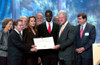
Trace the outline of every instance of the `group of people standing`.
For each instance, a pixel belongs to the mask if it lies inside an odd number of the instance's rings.
[[[72,25],[67,19],[67,13],[63,10],[59,11],[58,14],[57,19],[58,17],[59,22],[58,24],[52,21],[52,19],[53,15],[51,10],[47,10],[45,13],[45,16],[46,20],[47,21],[43,22],[44,19],[42,14],[40,12],[36,17],[34,16],[30,16],[27,18],[23,16],[18,19],[19,20],[13,21],[12,19],[8,18],[4,19],[2,22],[2,28],[3,28],[0,32],[0,64],[5,65],[41,65],[38,63],[42,63],[42,65],[59,65],[57,64],[64,65],[93,65],[92,58],[92,44],[94,43],[96,34],[95,26],[86,22],[87,20],[87,16],[85,13],[81,13],[77,15],[79,25],[75,26]],[[53,37],[55,45],[52,49],[40,50],[38,50],[34,44],[34,42],[33,38],[47,37],[51,37],[51,36]],[[13,29],[11,29],[12,27],[13,25]]]

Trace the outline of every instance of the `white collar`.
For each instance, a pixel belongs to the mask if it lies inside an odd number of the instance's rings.
[[[67,20],[64,24],[65,27],[68,23],[68,22]]]
[[[52,21],[48,22],[46,20],[46,26],[48,30],[48,23],[50,23],[51,31],[53,27],[53,22]]]
[[[19,34],[19,31],[15,29],[14,30]],[[22,32],[21,30],[21,34],[22,36]]]
[[[85,28],[87,23],[85,21],[85,24],[83,26],[83,31]],[[80,30],[82,27],[81,25]]]
[[[53,22],[52,21],[48,22],[46,20],[46,24],[50,23],[50,26]]]
[[[68,23],[68,21],[67,21],[62,25],[64,25],[64,29],[65,27]]]

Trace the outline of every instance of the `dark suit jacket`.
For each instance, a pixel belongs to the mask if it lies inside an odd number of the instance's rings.
[[[41,37],[49,37],[53,36],[55,44],[56,44],[58,35],[59,29],[59,25],[53,22],[53,28],[51,32],[51,34],[49,34],[49,33],[46,26],[46,22],[43,23],[38,26],[38,36]]]
[[[31,48],[32,45],[34,45],[34,40],[32,39],[37,37],[37,35],[34,35],[31,29],[29,32],[28,28],[25,28],[23,31],[23,41],[25,45],[29,48]],[[27,65],[37,65],[36,62],[37,64],[38,58],[38,54],[36,53],[29,53],[31,54],[27,54],[26,53],[25,58]]]
[[[55,44],[56,45],[57,44],[57,40],[59,29],[59,25],[53,22],[53,28],[51,32],[51,34],[49,34],[49,33],[46,26],[46,22],[43,23],[39,25],[38,24],[37,30],[38,28],[38,36],[41,37],[49,37],[53,36]],[[54,54],[55,52],[54,50],[54,52],[50,50],[47,50],[46,52],[46,50],[42,53],[45,55],[50,54]]]
[[[65,27],[61,35],[58,39],[57,43],[60,44],[59,54],[59,58],[65,60],[63,61],[74,60],[74,46],[73,42],[75,35],[75,30],[73,25],[71,25],[68,21],[68,23]]]
[[[33,37],[34,38],[38,37],[37,36],[36,34],[35,36],[31,30],[29,33],[28,28],[25,28],[23,31],[23,41],[26,46],[30,48],[31,48],[32,45],[34,45]]]
[[[23,59],[24,61],[23,57],[24,53],[30,53],[30,48],[26,47],[23,43],[18,33],[17,33],[14,29],[8,37],[8,65],[24,65],[23,62],[24,64]]]
[[[84,47],[85,49],[85,51],[81,54],[83,58],[92,58],[92,44],[94,43],[96,34],[95,26],[91,25],[92,24],[87,23],[85,28],[83,32],[82,39],[80,39],[80,25],[76,26],[77,31],[76,31],[75,44],[76,48]]]

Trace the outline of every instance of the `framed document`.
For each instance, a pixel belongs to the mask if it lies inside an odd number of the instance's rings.
[[[33,38],[34,42],[34,43],[37,47],[35,48],[40,49],[50,49],[54,47],[55,46],[54,42],[53,37],[47,37],[43,38]]]
[[[96,43],[98,44],[93,44],[93,65],[100,65],[100,43]]]

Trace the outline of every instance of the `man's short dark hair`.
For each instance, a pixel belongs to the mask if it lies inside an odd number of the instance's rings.
[[[23,22],[22,21],[21,19],[18,19],[14,21],[13,25],[16,26],[17,26],[19,21]]]
[[[46,13],[51,13],[52,15],[52,11],[50,10],[46,10],[45,14],[46,16]]]
[[[82,16],[83,20],[84,19],[86,18],[87,21],[87,16],[85,13],[81,13],[76,16],[78,17]]]

